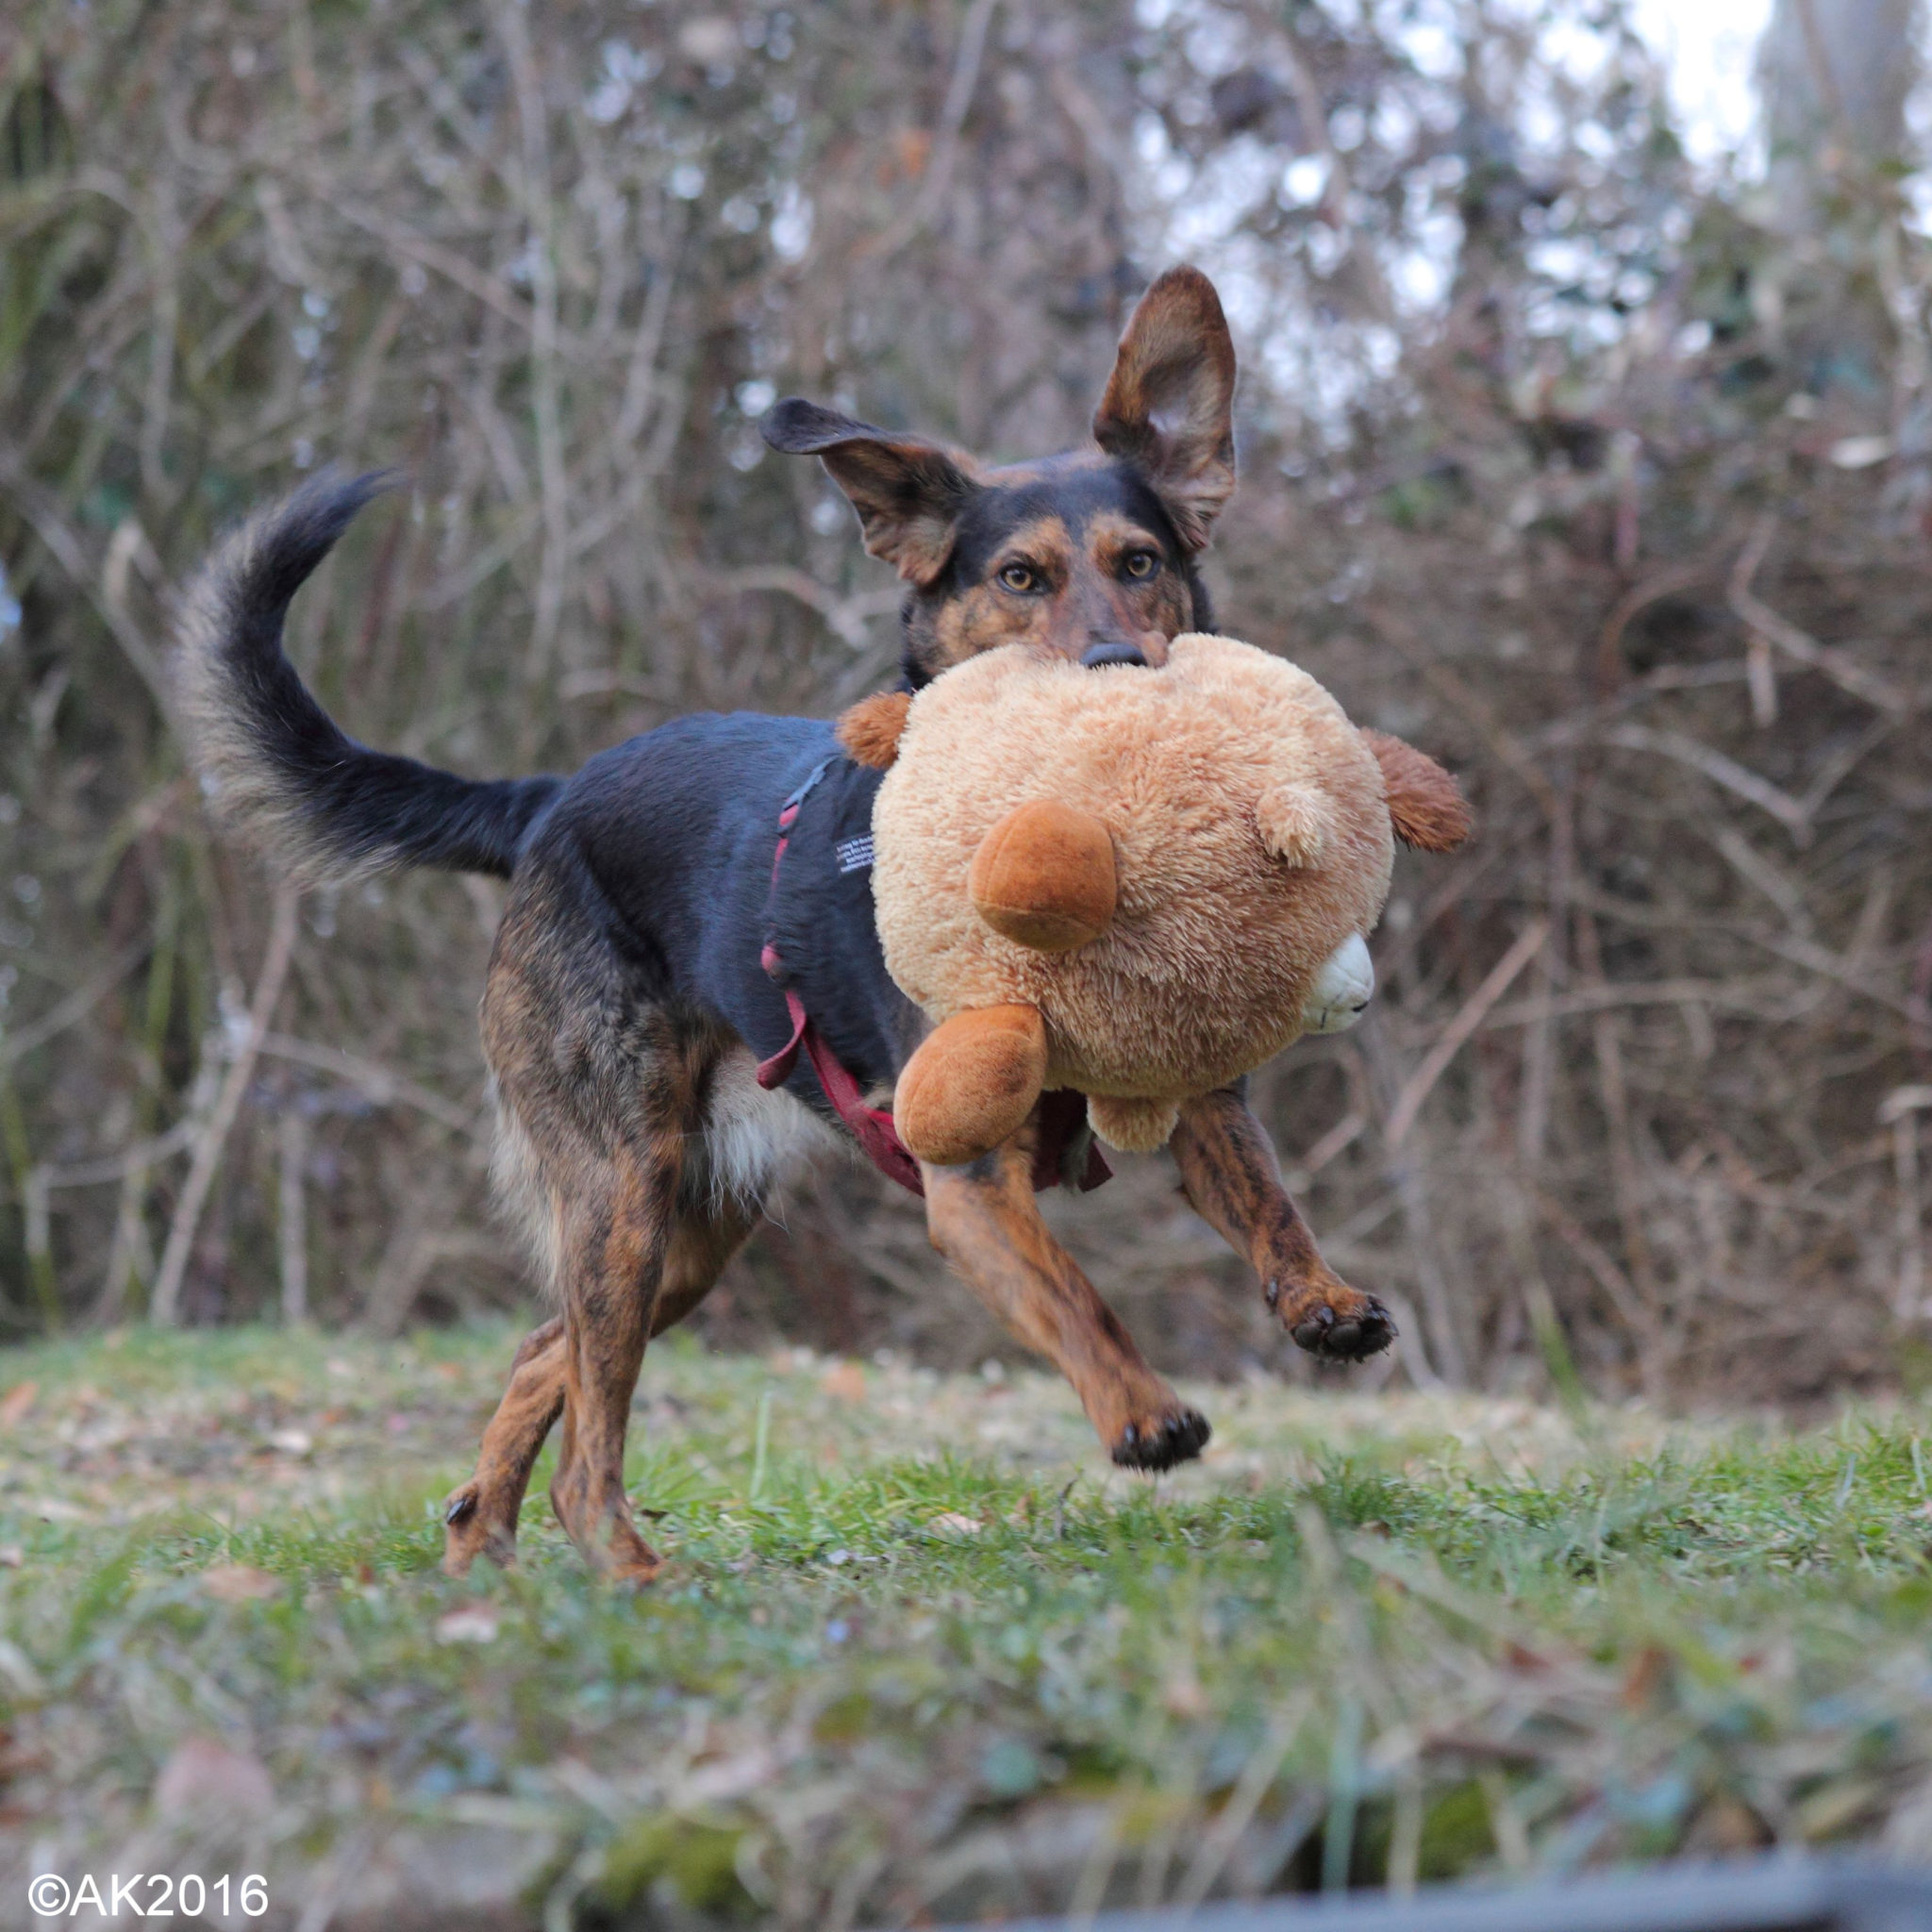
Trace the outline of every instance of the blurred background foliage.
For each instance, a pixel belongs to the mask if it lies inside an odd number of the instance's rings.
[[[391,1331],[528,1293],[486,1201],[487,1107],[473,1019],[499,896],[490,883],[415,875],[288,906],[256,860],[212,840],[168,723],[168,601],[221,527],[324,461],[404,472],[296,608],[293,657],[357,736],[476,774],[556,767],[691,708],[830,710],[891,678],[896,594],[817,467],[765,453],[756,418],[792,391],[1012,458],[1080,440],[1133,295],[1168,259],[1195,258],[1218,277],[1242,348],[1241,485],[1210,562],[1226,628],[1307,664],[1362,721],[1412,737],[1464,774],[1481,835],[1456,861],[1404,862],[1376,948],[1384,990],[1361,1030],[1298,1047],[1256,1081],[1293,1185],[1335,1263],[1394,1299],[1406,1334],[1376,1377],[1685,1400],[1808,1397],[1926,1374],[1919,1108],[1932,1103],[1932,767],[1924,752],[1932,441],[1911,7],[1903,0],[1780,0],[1761,50],[1765,165],[1739,171],[1687,160],[1656,61],[1615,6],[1592,0],[829,1],[808,8],[558,0],[453,7],[418,0],[20,0],[0,26],[0,1334],[140,1319],[158,1297],[190,1322],[306,1317]],[[917,1210],[855,1163],[801,1180],[698,1318],[712,1338],[977,1360],[1002,1344],[929,1254]],[[1175,1368],[1308,1374],[1157,1161],[1053,1215],[1155,1354]]]

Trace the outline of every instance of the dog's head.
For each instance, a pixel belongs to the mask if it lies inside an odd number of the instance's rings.
[[[986,650],[1013,643],[1091,666],[1164,663],[1172,638],[1213,624],[1195,563],[1236,481],[1231,413],[1236,357],[1214,286],[1196,269],[1177,266],[1158,277],[1135,308],[1092,424],[1094,446],[1033,462],[994,468],[931,441],[885,431],[796,398],[775,404],[763,424],[764,438],[777,451],[817,455],[858,510],[869,553],[893,564],[908,586],[903,610],[905,683],[916,691],[946,668]]]

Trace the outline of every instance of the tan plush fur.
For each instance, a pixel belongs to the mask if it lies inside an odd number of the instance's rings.
[[[1039,1008],[1027,1004],[1008,1004],[954,1014],[928,1036],[903,1069],[894,1094],[893,1118],[903,1142],[916,1157],[939,1165],[956,1165],[980,1157],[1019,1132],[1041,1094],[1048,1062],[1044,1030]]]
[[[1471,835],[1472,814],[1454,779],[1431,758],[1402,741],[1376,731],[1364,731],[1363,738],[1382,768],[1395,836],[1415,849],[1437,853],[1453,852]]]
[[[1091,942],[1108,927],[1117,908],[1117,883],[1111,837],[1104,822],[1053,799],[1023,806],[994,826],[976,850],[968,875],[969,895],[982,919],[1003,935],[1038,952],[1061,953]]]
[[[911,696],[904,691],[890,691],[873,695],[849,708],[837,721],[836,734],[842,748],[859,764],[884,770],[893,762]]]
[[[1090,1110],[1097,1132],[1119,1147],[1158,1146],[1172,1129],[1174,1106],[1254,1069],[1299,1036],[1303,1005],[1321,965],[1348,937],[1373,929],[1388,891],[1393,839],[1381,765],[1333,698],[1297,666],[1230,640],[1197,634],[1175,639],[1165,667],[1091,670],[1003,648],[948,670],[916,696],[874,809],[874,897],[888,967],[898,985],[937,1022],[973,1008],[1024,1003],[1039,1007],[1046,1025],[1048,1088],[1073,1088],[1103,1101]],[[974,908],[968,880],[980,841],[1016,808],[1049,799],[1104,823],[1113,843],[1119,905],[1107,930],[1074,951],[1047,955],[1001,935]]]
[[[1126,1153],[1151,1153],[1166,1145],[1178,1123],[1179,1109],[1177,1102],[1155,1099],[1130,1099],[1099,1094],[1088,1096],[1088,1118],[1097,1136],[1110,1146]]]

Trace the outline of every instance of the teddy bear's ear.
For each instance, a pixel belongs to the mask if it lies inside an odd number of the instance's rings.
[[[1334,809],[1325,795],[1310,786],[1289,781],[1265,791],[1257,802],[1257,824],[1262,841],[1269,851],[1292,867],[1312,869],[1321,863],[1335,829]]]
[[[1440,854],[1453,851],[1464,842],[1472,830],[1472,814],[1454,777],[1429,757],[1397,738],[1367,729],[1360,734],[1382,771],[1392,828],[1396,836],[1412,848]]]
[[[1191,266],[1176,266],[1157,278],[1139,303],[1120,344],[1117,360],[1091,425],[1094,439],[1108,454],[1134,464],[1160,498],[1189,552],[1206,547],[1213,520],[1233,491],[1236,476],[1231,408],[1236,375],[1235,350],[1216,291],[1207,276]]]
[[[888,432],[798,398],[787,398],[774,405],[760,424],[765,442],[782,453],[817,455],[859,514],[867,552],[894,565],[904,579],[924,588],[938,576],[952,550],[958,518],[976,487],[969,458],[922,438]]]
[[[857,763],[877,770],[889,769],[895,761],[912,700],[911,692],[889,691],[874,694],[848,708],[836,721],[835,734],[841,746]]]

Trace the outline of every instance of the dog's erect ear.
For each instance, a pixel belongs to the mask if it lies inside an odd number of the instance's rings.
[[[1166,505],[1181,539],[1191,552],[1206,547],[1214,520],[1235,487],[1235,457],[1231,415],[1236,369],[1233,344],[1217,293],[1206,275],[1188,265],[1167,270],[1145,292],[1130,320],[1091,428],[1096,441],[1108,454],[1135,464]]]
[[[893,434],[794,397],[777,402],[762,421],[762,434],[769,446],[785,453],[817,455],[858,512],[869,554],[893,564],[905,579],[924,588],[938,575],[951,551],[957,519],[975,486],[968,458],[921,438]]]
[[[1360,734],[1381,768],[1391,824],[1396,836],[1412,848],[1436,853],[1451,852],[1462,844],[1472,830],[1472,813],[1454,777],[1433,759],[1397,738],[1367,729]]]

